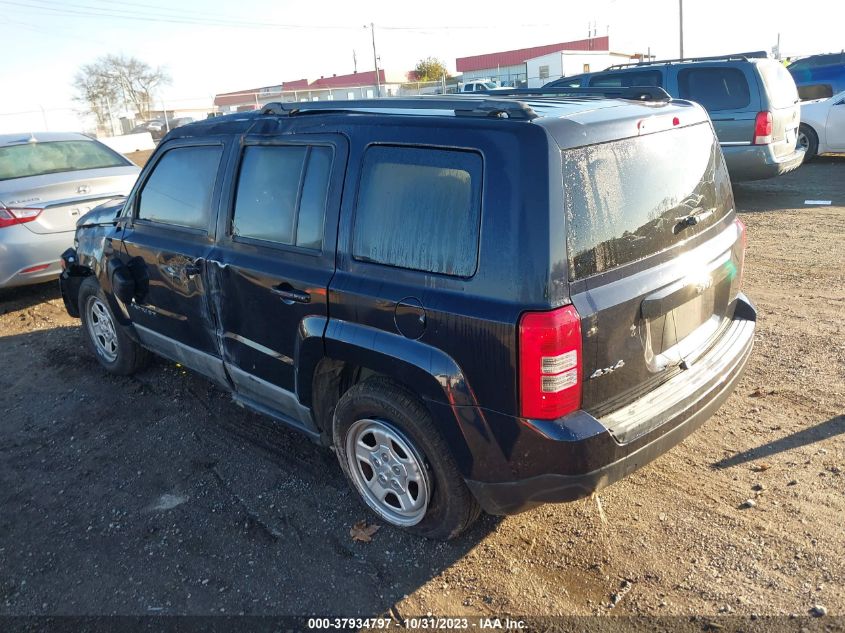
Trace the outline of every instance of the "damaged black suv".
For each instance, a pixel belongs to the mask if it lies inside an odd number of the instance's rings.
[[[752,350],[756,310],[740,290],[745,240],[722,155],[706,112],[694,103],[670,99],[660,88],[503,91],[477,96],[267,105],[262,111],[218,118],[173,129],[156,149],[128,198],[94,210],[78,222],[75,248],[63,254],[62,293],[70,315],[81,316],[86,344],[104,368],[119,375],[137,371],[151,352],[190,367],[232,393],[236,401],[333,447],[352,488],[383,521],[434,538],[454,537],[483,511],[498,514],[516,513],[543,503],[579,499],[619,479],[673,447],[707,419],[731,392]]]

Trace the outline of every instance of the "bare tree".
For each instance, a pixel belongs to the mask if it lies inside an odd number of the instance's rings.
[[[83,65],[75,76],[76,100],[88,104],[89,109],[97,116],[98,123],[102,124],[107,119],[108,114],[105,109],[108,105],[134,110],[139,118],[144,120],[149,119],[156,89],[171,82],[167,71],[160,67],[153,68],[137,58],[118,55],[106,55],[89,64]]]
[[[73,99],[85,105],[86,111],[95,115],[99,127],[105,127],[110,118],[110,109],[121,105],[120,92],[109,77],[105,67],[101,62],[97,61],[93,63],[82,66],[76,74],[74,80],[76,92]]]

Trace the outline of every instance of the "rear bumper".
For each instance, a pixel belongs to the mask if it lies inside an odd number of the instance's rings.
[[[523,420],[521,424],[531,426],[538,437],[522,441],[520,447],[510,451],[512,457],[543,459],[548,472],[517,480],[489,482],[468,479],[467,484],[486,512],[499,515],[517,513],[544,503],[570,501],[585,497],[623,478],[675,446],[703,424],[729,396],[740,378],[752,350],[755,327],[756,311],[746,298],[740,295],[734,320],[715,346],[691,367],[641,399],[625,408],[625,414],[640,420],[646,430],[638,435],[627,428],[625,437],[636,437],[622,444],[603,421],[580,411],[555,421],[537,421]]]
[[[778,176],[794,170],[802,164],[804,157],[804,149],[796,148],[792,153],[779,157],[775,155],[771,145],[754,145],[726,146],[722,145],[722,149],[732,182],[767,179]]]
[[[60,254],[72,244],[74,231],[48,234],[36,234],[21,225],[14,225],[0,230],[0,288],[33,284],[56,279],[61,271],[60,264]],[[31,268],[37,268],[47,266],[32,272],[21,272]]]

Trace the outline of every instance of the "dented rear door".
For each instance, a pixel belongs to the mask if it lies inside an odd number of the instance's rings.
[[[218,334],[226,369],[240,396],[307,424],[307,415],[298,405],[296,382],[297,357],[305,353],[322,352],[322,339],[328,315],[327,289],[335,269],[337,218],[347,151],[346,138],[331,134],[291,134],[245,137],[229,181],[226,185],[217,243],[209,262],[214,309],[218,323]]]

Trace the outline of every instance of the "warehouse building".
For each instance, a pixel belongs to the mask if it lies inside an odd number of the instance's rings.
[[[463,74],[463,82],[490,79],[498,82],[502,85],[522,87],[538,87],[549,81],[565,76],[601,70],[612,64],[629,62],[632,56],[618,53],[611,53],[609,47],[609,36],[604,36],[573,41],[459,58],[456,61],[456,70]]]

